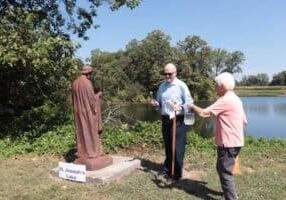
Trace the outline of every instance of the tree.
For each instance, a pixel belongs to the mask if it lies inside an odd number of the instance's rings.
[[[245,57],[243,53],[239,51],[234,51],[236,52],[232,52],[229,56],[229,57],[226,61],[225,66],[226,64],[226,68],[222,71],[224,72],[237,73],[241,73],[242,71],[241,67],[239,66],[245,61]]]
[[[188,36],[182,41],[178,42],[177,49],[179,53],[177,54],[182,54],[180,57],[182,58],[181,63],[178,67],[179,73],[180,71],[184,72],[180,74],[180,78],[187,84],[191,91],[193,96],[196,99],[209,99],[213,94],[213,80],[211,76],[212,72],[211,68],[212,54],[211,49],[208,45],[206,41],[202,40],[199,36]]]
[[[147,90],[152,91],[156,89],[159,84],[162,80],[161,74],[163,66],[172,60],[173,49],[171,48],[170,41],[171,38],[165,34],[161,31],[157,30],[147,34],[149,35],[141,41],[133,40],[127,45],[126,52],[126,56],[128,57],[129,63],[126,65],[124,70],[130,79],[130,80],[133,85],[136,81],[141,85],[146,87]]]
[[[222,72],[226,67],[226,63],[229,58],[229,53],[224,49],[220,49],[220,48],[218,49],[214,49],[212,53],[212,66],[215,77],[216,76]]]
[[[0,1],[0,88],[1,95],[0,100],[0,115],[6,112],[2,110],[8,110],[13,115],[16,111],[18,115],[24,110],[43,105],[45,101],[49,100],[55,103],[62,103],[67,100],[67,95],[78,68],[83,62],[73,58],[75,50],[79,46],[75,46],[70,39],[69,35],[73,33],[87,40],[86,31],[93,26],[97,27],[93,20],[97,15],[96,11],[102,4],[107,4],[111,10],[116,10],[125,5],[130,8],[133,8],[139,4],[140,0],[115,0],[111,1],[99,0],[87,0],[89,1],[66,0],[62,1],[58,0],[8,0],[4,1]]]
[[[256,75],[243,76],[241,81],[240,82],[241,85],[252,86],[264,86],[269,84],[269,78],[267,74],[265,73],[259,73]]]
[[[76,34],[80,37],[83,37],[84,39],[88,39],[85,35],[87,30],[92,27],[97,28],[99,24],[95,24],[94,20],[97,15],[97,9],[104,4],[107,4],[112,11],[116,10],[125,5],[132,9],[139,5],[141,0],[114,0],[110,1],[102,0],[46,0],[6,0],[0,2],[0,19],[4,16],[17,10],[25,11],[32,14],[36,16],[37,20],[34,25],[38,26],[43,23],[49,31],[56,35],[68,36],[66,29],[72,33]]]
[[[40,105],[47,99],[58,101],[62,98],[66,98],[64,91],[70,86],[70,81],[74,75],[77,61],[72,59],[73,54],[75,47],[71,42],[65,38],[59,36],[55,37],[46,29],[44,24],[35,28],[35,21],[37,21],[37,16],[32,13],[19,9],[15,9],[12,13],[8,12],[0,18],[0,91],[1,93],[0,104],[4,107],[13,109],[12,112],[20,112],[31,107]]]
[[[265,86],[269,84],[269,76],[265,73],[258,73],[257,75],[258,85],[263,86]]]
[[[179,41],[177,45],[178,50],[185,54],[186,55],[188,59],[188,63],[189,63],[192,70],[202,74],[209,75],[211,71],[210,63],[211,59],[211,49],[207,44],[207,42],[203,40],[198,36],[187,36],[183,41]]]
[[[119,94],[121,90],[125,89],[129,82],[130,82],[128,76],[124,73],[124,68],[127,62],[125,57],[124,52],[120,51],[114,53],[99,51],[101,50],[97,49],[92,51],[91,60],[91,64],[96,68],[96,72],[94,76],[94,80],[95,89],[100,90],[104,92],[104,98],[109,99],[113,96],[113,97],[118,95]]]
[[[283,72],[280,72],[274,75],[272,81],[271,80],[271,85],[286,85],[286,71],[281,71]]]

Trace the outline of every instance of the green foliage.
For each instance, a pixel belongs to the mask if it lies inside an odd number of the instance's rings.
[[[97,16],[96,11],[98,7],[105,3],[109,6],[111,10],[116,10],[125,5],[130,8],[137,7],[141,0],[89,1],[85,1],[84,9],[76,0],[68,1],[48,0],[46,1],[4,1],[0,3],[0,114],[0,126],[1,136],[10,135],[17,137],[17,134],[33,137],[38,136],[44,132],[53,129],[55,119],[61,119],[52,115],[59,116],[57,110],[53,109],[49,111],[49,106],[44,102],[50,102],[47,104],[54,104],[60,107],[69,107],[69,95],[72,82],[75,78],[76,73],[78,69],[83,63],[79,60],[73,58],[74,53],[78,46],[74,45],[68,34],[70,30],[75,34],[86,39],[85,32],[94,24],[93,18]],[[114,86],[119,79],[112,79],[119,71],[115,70],[108,72],[108,77],[111,77],[107,84]],[[63,120],[70,116],[67,110],[60,110],[67,113],[61,115]],[[3,122],[12,121],[12,125],[3,128]],[[121,84],[125,81],[121,75]]]
[[[214,83],[213,76],[224,71],[229,71],[233,73],[241,72],[240,66],[244,60],[244,56],[241,52],[237,51],[230,53],[223,49],[214,50],[202,39],[198,36],[188,36],[175,47],[170,44],[171,38],[159,29],[151,32],[143,39],[139,41],[134,39],[128,43],[125,51],[120,50],[114,53],[104,52],[97,49],[92,51],[91,62],[97,68],[97,72],[94,78],[94,83],[98,89],[103,90],[107,97],[105,98],[126,101],[141,101],[145,99],[149,91],[155,92],[158,88],[159,84],[164,80],[161,73],[165,64],[172,61],[177,67],[178,77],[186,83],[190,89],[195,99],[212,99],[214,95]]]
[[[130,127],[118,126],[108,126],[104,128],[104,132],[102,137],[102,141],[104,148],[106,152],[112,152],[116,151],[121,148],[127,148],[132,146],[133,145],[141,145],[141,147],[150,146],[162,146],[161,127],[161,125],[159,121],[154,123],[153,124],[145,122],[137,122],[134,126]]]
[[[156,30],[148,33],[147,37],[140,41],[134,40],[130,41],[126,48],[126,52],[128,59],[124,70],[133,85],[136,81],[137,82],[146,88],[147,91],[151,91],[156,89],[162,80],[161,72],[164,65],[172,60],[173,50],[170,44],[170,37],[161,31],[160,30]]]
[[[256,75],[243,76],[241,81],[239,83],[240,85],[247,86],[265,86],[269,84],[269,78],[267,74],[265,73],[259,73]]]
[[[92,51],[91,60],[91,65],[93,65],[96,69],[96,73],[93,74],[93,81],[95,88],[95,90],[100,90],[104,92],[104,98],[109,99],[112,97],[120,95],[120,92],[129,85],[130,80],[129,79],[123,70],[126,64],[125,60],[125,56],[120,52],[114,53],[104,52],[97,49]]]
[[[45,26],[45,24],[37,24],[37,15],[18,8],[11,9],[11,12],[5,11],[0,19],[0,90],[1,94],[0,101],[0,105],[5,108],[12,110],[11,114],[19,114],[24,110],[41,105],[44,101],[49,100],[59,103],[66,101],[67,92],[70,88],[71,82],[75,75],[78,61],[72,58],[75,48],[71,41],[63,37],[57,36],[56,38]]]
[[[40,154],[58,155],[62,155],[66,152],[71,148],[75,146],[75,138],[74,129],[72,125],[62,125],[64,126],[59,126],[55,129],[53,131],[49,131],[43,134],[39,137],[31,137],[28,134],[24,136],[15,139],[11,139],[11,137],[7,137],[0,140],[0,157],[8,157],[19,154],[33,153]]]
[[[14,138],[24,135],[29,138],[38,137],[43,133],[53,129],[58,126],[64,124],[71,123],[72,119],[69,108],[58,105],[50,101],[47,101],[41,106],[33,108],[22,113],[22,115],[16,118],[5,125],[2,125],[0,130],[2,131],[1,138],[8,136]]]
[[[203,138],[197,134],[193,132],[187,134],[187,144],[188,148],[193,149],[195,149],[197,151],[202,151],[211,152],[215,150],[216,148],[215,144],[214,143],[213,138]]]
[[[286,85],[286,71],[283,71],[274,75],[272,80],[270,84],[271,85]]]
[[[0,157],[9,157],[14,155],[30,153],[54,155],[65,155],[70,150],[76,147],[75,133],[74,126],[71,124],[58,126],[42,134],[38,137],[31,137],[31,135],[27,134],[21,137],[14,139],[7,137],[0,139]],[[101,136],[102,145],[105,153],[113,153],[123,149],[129,149],[133,147],[140,147],[141,149],[148,148],[156,148],[154,149],[163,148],[163,141],[161,131],[161,122],[159,121],[152,123],[142,122],[138,121],[135,125],[129,127],[127,124],[115,125],[106,125]],[[256,139],[250,136],[246,136],[245,141],[245,146],[243,150],[244,153],[261,154],[266,154],[270,152],[274,152],[286,148],[286,141],[284,140],[260,138],[261,139]],[[189,132],[187,135],[187,149],[193,152],[197,152],[211,155],[215,154],[216,147],[212,138],[205,139],[193,132]]]
[[[240,66],[245,60],[245,57],[243,53],[239,51],[235,51],[231,53],[230,53],[229,57],[226,61],[226,64],[225,62],[226,68],[222,71],[225,72],[234,73],[238,73],[242,72],[242,70]]]
[[[216,77],[218,75],[225,69],[227,60],[229,57],[229,53],[224,49],[223,49],[217,48],[219,49],[214,49],[212,53],[212,58],[213,72]]]
[[[72,125],[64,125],[56,128],[55,130],[46,132],[39,138],[34,141],[31,146],[34,152],[38,154],[47,154],[58,155],[62,155],[68,151],[70,149],[74,148],[75,146],[75,133],[74,126]]]
[[[244,151],[248,151],[253,153],[264,154],[269,152],[270,151],[274,151],[277,149],[285,148],[286,146],[286,141],[281,139],[273,139],[261,138],[257,139],[251,136],[246,136],[245,139],[245,146],[246,150]]]
[[[79,37],[83,37],[83,39],[87,39],[86,35],[86,31],[93,27],[97,29],[98,25],[94,23],[94,19],[97,15],[97,10],[101,5],[106,4],[113,11],[114,11],[125,5],[132,9],[139,5],[141,0],[115,0],[111,1],[99,0],[87,0],[83,1],[75,0],[64,1],[58,0],[46,0],[44,1],[4,1],[0,3],[0,18],[8,13],[12,12],[16,9],[26,11],[36,16],[37,20],[34,24],[36,25],[43,24],[47,27],[45,28],[49,30],[55,35],[62,35],[67,36],[67,31],[71,32],[78,35]]]
[[[179,41],[177,45],[178,53],[184,55],[180,57],[182,57],[183,61],[180,61],[182,65],[178,67],[179,75],[184,82],[188,85],[192,94],[195,99],[210,99],[213,95],[214,92],[213,83],[211,63],[212,59],[212,52],[206,41],[202,40],[199,36],[187,36],[183,41]]]

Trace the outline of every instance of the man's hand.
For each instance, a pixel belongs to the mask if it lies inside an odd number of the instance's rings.
[[[182,106],[178,104],[174,104],[173,106],[173,110],[176,111],[181,111],[182,110]]]
[[[153,106],[159,106],[159,102],[154,99],[150,99],[149,101],[149,105],[150,104]]]
[[[204,118],[208,117],[212,116],[211,115],[210,111],[206,110],[205,109],[198,106],[193,103],[189,103],[191,104],[188,104],[188,107],[193,110],[197,112],[199,116]]]
[[[188,104],[188,106],[191,110],[192,109],[194,108],[194,105],[195,104],[192,103]]]

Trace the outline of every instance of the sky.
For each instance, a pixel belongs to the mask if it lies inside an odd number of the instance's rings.
[[[90,57],[91,50],[98,49],[111,52],[115,52],[121,49],[125,49],[126,45],[133,39],[141,40],[145,38],[147,34],[155,30],[160,30],[171,37],[171,43],[173,47],[178,42],[183,40],[188,36],[197,35],[207,42],[212,48],[223,48],[230,52],[238,50],[244,53],[246,59],[242,66],[243,72],[235,77],[238,79],[245,75],[255,75],[259,73],[268,73],[270,80],[273,75],[278,73],[286,69],[286,0],[175,0],[142,0],[141,4],[133,10],[124,7],[114,12],[110,11],[105,7],[101,7],[98,12],[98,17],[95,18],[95,22],[101,26],[97,29],[88,31],[87,35],[90,39],[86,42],[74,37],[74,41],[81,44],[81,48],[77,51],[76,56],[82,59]]]

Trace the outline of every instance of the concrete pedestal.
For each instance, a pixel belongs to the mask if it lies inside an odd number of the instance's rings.
[[[95,184],[97,186],[109,184],[111,182],[129,174],[141,166],[141,160],[130,157],[115,156],[111,156],[113,161],[114,162],[110,165],[101,169],[92,171],[87,171],[86,174],[86,182]],[[58,168],[54,168],[51,173],[54,176],[58,177]]]

